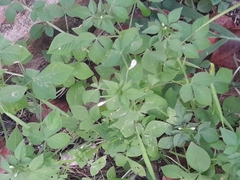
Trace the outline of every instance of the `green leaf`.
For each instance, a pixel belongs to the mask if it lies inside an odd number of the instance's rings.
[[[210,47],[211,44],[208,38],[199,38],[197,39],[192,42],[195,47],[199,50],[203,50],[209,47]]]
[[[76,63],[71,63],[70,66],[74,68],[73,75],[77,78],[81,80],[84,80],[92,76],[93,75],[95,74],[93,72],[86,63],[80,62],[74,62]]]
[[[53,37],[54,33],[54,29],[50,26],[46,26],[44,27],[45,33],[46,35],[50,37]]]
[[[189,101],[193,99],[194,98],[193,96],[193,92],[191,84],[184,84],[181,88],[179,94],[180,92],[180,96],[184,103]]]
[[[128,14],[127,10],[123,7],[119,6],[112,6],[112,10],[115,15],[120,18],[124,20],[128,19]]]
[[[46,139],[52,135],[58,132],[62,127],[62,120],[58,111],[54,110],[52,111],[45,117],[43,125],[44,124],[46,127],[43,128],[44,135]]]
[[[26,147],[23,139],[18,145],[14,151],[14,154],[18,161],[21,161],[25,156],[26,158]]]
[[[11,6],[17,11],[23,11],[24,9],[23,5],[19,2],[15,1],[16,2],[12,2]]]
[[[63,148],[67,146],[70,140],[70,136],[63,132],[61,132],[52,136],[46,140],[48,146],[53,149],[58,149]]]
[[[29,169],[32,171],[34,171],[41,168],[43,166],[44,160],[43,154],[40,154],[40,155],[36,157],[31,161],[29,165]]]
[[[129,164],[133,172],[137,175],[142,176],[140,177],[146,176],[146,173],[144,168],[143,167],[143,166],[136,162],[130,159],[128,159]]]
[[[237,134],[233,132],[224,128],[220,128],[220,129],[222,136],[224,142],[229,146],[237,146],[238,140],[236,135]]]
[[[0,0],[0,6],[5,6],[10,4],[12,2],[9,0]]]
[[[60,33],[54,38],[51,44],[47,53],[49,54],[62,55],[66,55],[70,54],[75,47],[76,47],[75,41],[77,37],[73,35],[65,33]]]
[[[182,174],[183,170],[179,167],[175,165],[166,165],[160,168],[162,169],[164,175],[169,178],[173,178],[175,179],[182,178]]]
[[[9,5],[11,6],[7,6],[9,7],[6,9],[4,14],[6,18],[9,23],[13,23],[15,19],[17,13],[16,12],[16,11],[13,6]]]
[[[84,92],[83,93],[82,97],[84,104],[91,102],[96,103],[98,103],[100,98],[100,93],[98,89],[93,89],[95,90],[88,90]]]
[[[40,81],[35,80],[35,81],[32,82],[32,88],[33,92],[38,99],[55,99],[56,95],[56,91],[55,86],[54,87],[51,83]]]
[[[0,156],[1,162],[1,168],[5,170],[6,172],[11,173],[12,171],[12,169],[8,166],[10,166],[8,161],[10,160],[6,161],[4,157]],[[9,178],[7,179],[5,180],[7,180],[11,179]]]
[[[48,9],[51,16],[60,18],[61,17],[64,15],[64,11],[63,8],[56,4],[49,4],[49,5],[45,7]],[[69,4],[69,1],[68,2]]]
[[[17,62],[22,62],[27,59],[31,55],[29,51],[24,47],[20,45],[14,44],[16,45],[6,47],[6,48],[0,50],[0,58],[2,59],[2,63],[5,65],[9,65],[8,66],[12,65]]]
[[[148,123],[145,129],[144,134],[147,134],[151,136],[156,137],[156,138],[159,137],[164,134],[166,130],[170,127],[170,124],[160,121],[152,121]]]
[[[203,149],[192,142],[191,142],[187,150],[186,154],[186,158],[189,165],[194,169],[200,173],[202,173],[206,171],[210,168],[211,162],[211,160],[207,152]]]
[[[192,28],[193,38],[197,40],[198,39],[205,38],[207,35],[209,31],[209,24],[208,24],[204,26],[203,25],[208,22],[209,19],[208,16],[203,16],[205,17],[202,17],[198,19],[195,21],[194,22],[192,26]]]
[[[97,10],[97,7],[95,2],[93,1],[95,0],[90,0],[88,6],[88,8],[92,14],[95,14]]]
[[[157,34],[160,30],[159,26],[156,25],[152,25],[150,26],[141,33],[152,34]]]
[[[233,77],[232,72],[232,70],[225,68],[220,68],[216,74],[215,77],[215,81],[225,83],[230,83],[232,80],[232,75]]]
[[[35,77],[34,77],[33,81],[39,81],[49,83],[51,83],[55,85],[60,85],[64,83],[69,77],[73,71],[74,69],[74,68],[59,62],[54,62],[49,65],[39,74]]]
[[[0,34],[0,50],[1,50],[11,45],[11,41],[8,40],[4,38],[4,36]]]
[[[210,105],[212,101],[212,98],[210,89],[208,87],[196,85],[192,85],[193,90],[194,94],[194,98],[195,97],[197,102],[203,105]]]
[[[182,50],[184,55],[188,58],[198,58],[199,57],[198,52],[194,45],[190,44],[186,44],[182,46]]]
[[[94,176],[99,173],[100,170],[105,167],[106,163],[106,160],[107,156],[103,156],[91,164],[90,171],[91,175]]]
[[[173,9],[175,10],[171,11],[170,12],[168,15],[168,20],[169,24],[173,23],[179,20],[179,19],[181,15],[182,8],[176,8],[178,9]]]
[[[30,32],[30,38],[35,39],[40,38],[42,36],[42,32],[43,32],[45,26],[42,24],[35,24],[31,27]]]
[[[89,53],[88,53],[90,60],[91,60],[96,64],[98,64],[103,61],[104,57],[105,57],[106,51],[100,44],[98,41],[95,41],[91,48],[89,49]]]
[[[219,138],[219,136],[217,132],[216,133],[216,129],[212,128],[209,128],[202,130],[198,133],[203,137],[203,139],[209,143],[212,143],[218,140]]]
[[[141,98],[146,95],[146,93],[142,91],[132,88],[131,88],[126,91],[122,93],[127,96],[127,98],[131,100],[135,100]]]
[[[211,1],[207,0],[200,0],[197,5],[197,10],[198,10],[203,13],[207,13],[208,12],[212,9],[212,5]]]
[[[92,15],[88,8],[84,6],[81,6],[77,4],[76,4],[70,8],[68,8],[70,9],[66,12],[68,16],[73,17],[77,17],[81,19],[85,19],[91,16]]]
[[[82,83],[78,82],[76,83],[70,87],[70,88],[67,93],[66,98],[69,105],[70,106],[78,105],[82,105],[83,104],[82,95],[82,94],[85,90],[84,85],[83,87]]]
[[[169,149],[173,147],[173,138],[171,137],[163,137],[159,140],[158,144],[158,148],[159,147],[163,149]]]
[[[137,1],[137,7],[140,9],[143,16],[147,17],[151,15],[151,10],[144,5],[141,1]]]
[[[62,7],[66,8],[70,8],[73,4],[74,5],[75,0],[67,0],[69,1],[63,0],[59,0],[60,3]]]
[[[23,137],[17,126],[16,126],[14,130],[12,132],[8,139],[7,138],[6,146],[10,151],[14,152],[14,151],[22,140],[23,140]]]
[[[0,101],[5,102],[16,102],[22,99],[27,89],[28,88],[24,86],[14,85],[7,85],[7,86],[0,89]]]
[[[211,85],[214,81],[214,77],[208,73],[206,72],[200,72],[196,74],[195,74],[193,78],[192,79],[192,84],[196,84],[202,86],[210,86],[210,83]]]
[[[212,4],[212,5],[216,5],[222,1],[223,0],[211,0]]]

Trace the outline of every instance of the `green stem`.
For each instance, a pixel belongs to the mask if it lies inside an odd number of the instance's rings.
[[[47,24],[57,30],[61,33],[65,33],[65,32],[50,22],[48,21],[46,21]],[[28,7],[22,4],[23,8],[28,11],[31,12],[33,12],[31,11],[33,10]]]
[[[7,142],[8,136],[7,135],[7,131],[4,123],[2,118],[0,116],[0,122],[3,129],[5,139]]]
[[[4,111],[4,113],[18,124],[19,124],[23,127],[27,129],[30,129],[30,126],[17,117],[16,116]]]
[[[189,80],[187,75],[183,64],[180,59],[179,57],[177,60],[177,61],[179,65],[181,70],[184,75],[186,83],[186,84],[190,84]],[[195,104],[193,100],[191,100],[190,103],[193,110],[194,112],[196,109],[196,108]],[[199,121],[197,119],[196,117],[196,121]]]
[[[189,172],[189,170],[187,169],[179,163],[169,156],[165,155],[166,157],[172,161],[177,165],[187,172]]]
[[[227,13],[239,7],[240,7],[240,3],[239,3],[235,5],[220,13],[215,16],[209,20],[201,26],[193,33],[185,39],[182,43],[186,41],[190,38],[197,32],[199,31],[206,26],[215,20]]]

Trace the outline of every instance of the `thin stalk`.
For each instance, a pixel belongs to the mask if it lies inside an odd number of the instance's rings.
[[[178,156],[184,158],[186,158],[184,155],[177,153],[171,150],[169,150],[169,153],[174,154],[172,155]]]
[[[61,33],[65,33],[65,32],[56,26],[52,23],[48,21],[46,21],[47,24],[57,30]],[[32,9],[31,9],[25,5],[22,4],[23,8],[28,11],[31,12],[32,12]]]
[[[220,13],[209,20],[201,26],[193,33],[185,39],[182,43],[183,43],[193,36],[195,33],[199,31],[204,27],[208,25],[215,20],[227,13],[239,7],[240,7],[240,3],[239,3],[235,5]]]
[[[10,114],[11,113],[6,112],[3,110],[5,114],[13,120],[18,124],[19,124],[23,127],[27,129],[30,129],[30,127],[27,123],[23,122],[23,121],[14,115]]]
[[[133,26],[132,25],[133,18],[136,7],[136,2],[133,6],[133,7],[130,20],[129,27]]]
[[[177,61],[179,65],[181,70],[184,75],[186,83],[186,84],[190,84],[188,77],[184,68],[184,66],[179,57],[177,60]],[[193,101],[192,99],[190,102],[190,103],[193,110],[194,112],[196,109],[196,107],[194,102]],[[196,120],[197,122],[197,119]]]
[[[3,73],[7,74],[20,77],[25,77],[21,74],[19,74],[11,72],[6,71],[6,72]]]
[[[69,117],[70,117],[68,114],[56,106],[45,100],[39,100],[42,102],[52,109],[55,110],[56,110],[61,114],[64,116]]]
[[[187,169],[179,163],[169,156],[165,155],[165,156],[175,163],[177,165],[187,172],[189,172],[189,170]]]

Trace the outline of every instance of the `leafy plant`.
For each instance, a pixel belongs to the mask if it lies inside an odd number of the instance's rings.
[[[232,70],[221,68],[215,73],[215,67],[205,59],[209,53],[218,48],[224,41],[211,45],[208,39],[211,29],[219,33],[221,37],[239,40],[236,36],[224,28],[212,23],[215,19],[239,6],[235,5],[210,20],[208,16],[203,16],[192,9],[175,1],[151,0],[143,2],[139,0],[126,0],[116,1],[110,0],[97,2],[90,0],[87,7],[76,4],[74,0],[68,1],[60,0],[59,4],[46,5],[43,1],[36,1],[31,9],[15,1],[1,0],[0,5],[9,5],[5,15],[10,22],[14,20],[16,12],[23,8],[31,12],[32,21],[40,20],[42,24],[35,24],[30,31],[31,38],[39,38],[44,31],[48,36],[53,36],[54,29],[60,32],[54,37],[47,53],[50,57],[50,64],[42,71],[30,69],[24,69],[21,75],[10,72],[6,69],[0,70],[2,75],[0,93],[1,113],[6,114],[18,124],[8,137],[4,124],[2,124],[5,132],[6,146],[12,153],[7,159],[1,158],[1,167],[6,171],[0,177],[6,179],[65,179],[70,171],[68,163],[76,162],[80,168],[87,168],[89,172],[88,179],[92,177],[99,180],[102,169],[108,168],[107,174],[102,175],[109,179],[125,179],[137,176],[146,177],[150,179],[157,179],[156,174],[162,171],[165,176],[172,178],[195,179],[219,179],[224,178],[235,179],[239,178],[239,148],[238,109],[239,104],[236,97],[228,97],[221,106],[217,95],[226,93],[232,80]],[[26,48],[10,42],[0,35],[0,59],[2,65],[22,64],[31,60],[31,55]],[[65,16],[82,19],[82,26],[73,28],[74,34],[63,31],[50,22],[57,18]],[[49,102],[57,97],[57,89],[68,89],[65,97],[71,111],[65,112]],[[35,110],[38,122],[25,123],[15,114],[22,109]],[[11,85],[4,82],[3,74],[10,74],[16,76]],[[42,104],[53,110],[42,120]],[[162,160],[162,169],[154,169],[152,165],[154,161]],[[142,19],[135,18],[134,13],[140,13]],[[221,1],[208,1],[216,6]],[[198,1],[198,11],[202,5],[204,1]],[[71,156],[67,160],[60,157],[64,155]],[[108,157],[113,163],[109,168]],[[117,171],[120,167],[123,171],[122,175]],[[171,11],[167,14],[163,9],[167,9]],[[96,28],[98,32],[90,32]],[[7,11],[14,11],[11,15]],[[79,144],[75,143],[78,139]]]

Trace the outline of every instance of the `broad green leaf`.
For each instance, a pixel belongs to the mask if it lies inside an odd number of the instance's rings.
[[[140,9],[143,16],[147,17],[151,15],[151,10],[144,5],[141,1],[137,1],[137,7]]]
[[[157,74],[157,67],[159,63],[158,61],[159,57],[156,53],[154,53],[151,51],[147,49],[144,53],[142,60],[142,64],[144,69],[151,73],[156,74]]]
[[[10,166],[8,161],[10,160],[7,161],[4,157],[0,156],[1,162],[1,168],[5,170],[6,172],[11,173],[12,171],[12,169],[8,166]],[[2,178],[0,175],[0,180]],[[11,179],[9,178],[7,179],[6,180],[7,180]],[[5,180],[4,178],[2,179]]]
[[[124,166],[126,163],[128,159],[127,157],[120,153],[117,153],[115,156],[115,161],[117,166]]]
[[[39,74],[33,79],[34,83],[36,81],[46,82],[47,83],[51,83],[55,85],[60,85],[64,83],[69,77],[73,71],[74,69],[74,68],[59,62],[54,62],[49,65]]]
[[[197,102],[203,105],[210,105],[212,101],[212,98],[210,89],[208,87],[196,85],[194,83],[192,86],[194,94],[194,96]]]
[[[216,5],[222,1],[223,0],[211,0],[212,4],[212,5]]]
[[[50,26],[48,26],[48,25],[44,27],[45,34],[50,37],[53,37],[54,33],[54,29]]]
[[[9,5],[7,9],[6,9],[4,14],[6,18],[9,23],[13,23],[17,14],[16,11],[13,6]]]
[[[46,140],[48,146],[53,149],[58,149],[63,148],[67,146],[70,140],[70,136],[63,132],[61,132],[52,136]]]
[[[0,36],[0,50],[1,50],[11,45],[11,41],[8,40],[4,38],[4,37],[1,33]]]
[[[36,157],[31,161],[29,165],[29,169],[32,171],[34,171],[41,168],[44,162],[44,159],[43,154],[40,154],[40,155]]]
[[[173,138],[171,137],[163,137],[159,140],[158,144],[158,148],[159,147],[163,149],[169,149],[173,147]]]
[[[173,178],[175,179],[182,178],[182,174],[183,170],[179,167],[176,165],[166,165],[160,168],[162,169],[164,175],[169,178]]]
[[[0,57],[2,61],[2,64],[7,65],[13,65],[13,64],[18,62],[22,62],[27,59],[31,55],[29,51],[24,47],[20,45],[14,44],[16,45],[6,47],[6,48],[0,50]]]
[[[128,19],[128,14],[127,10],[123,7],[119,6],[112,6],[112,10],[115,15],[120,18],[125,20]]]
[[[106,51],[100,44],[98,41],[95,41],[91,48],[90,49],[88,54],[90,59],[91,60],[96,64],[98,64],[103,61],[104,57],[105,57]]]
[[[36,39],[41,37],[45,26],[42,24],[35,24],[31,27],[30,32],[30,36],[32,39]]]
[[[85,19],[91,16],[92,15],[88,8],[84,6],[81,6],[77,4],[76,4],[70,8],[68,8],[70,9],[66,12],[68,16],[73,17],[79,17],[81,19]]]
[[[7,86],[0,89],[0,101],[3,102],[16,102],[22,99],[27,89],[27,87],[18,85],[7,85]]]
[[[24,140],[22,140],[18,145],[14,151],[14,154],[18,161],[21,161],[25,156],[26,158],[26,146],[24,142]]]
[[[141,98],[146,95],[146,93],[142,91],[132,88],[131,88],[126,91],[122,93],[127,96],[127,98],[131,100],[135,100]]]
[[[192,42],[193,44],[197,49],[198,50],[203,50],[208,48],[211,44],[208,38],[199,38],[197,39]]]
[[[45,127],[43,129],[44,135],[46,139],[52,135],[58,132],[62,127],[62,120],[58,111],[54,110],[52,111],[45,117],[44,122]]]
[[[203,16],[205,17],[202,17],[198,19],[193,23],[192,28],[193,37],[194,39],[198,39],[206,37],[209,31],[209,25],[204,25],[206,26],[202,27],[208,20],[209,18],[207,16]]]
[[[179,94],[180,92],[180,96],[184,103],[189,101],[193,99],[194,97],[193,98],[193,93],[192,86],[189,84],[184,84],[181,88]]]
[[[98,106],[94,106],[89,110],[89,114],[92,119],[92,120],[97,121],[99,119],[100,119],[101,116],[99,107]]]
[[[140,177],[146,176],[146,174],[145,170],[142,165],[141,165],[138,163],[132,160],[128,159],[129,164],[133,172],[137,175],[142,176]]]
[[[77,78],[81,80],[84,80],[92,76],[93,75],[94,75],[93,71],[90,68],[86,63],[80,62],[74,62],[76,63],[71,63],[70,66],[74,68],[73,75]]]
[[[97,8],[96,4],[94,0],[90,0],[88,6],[88,8],[92,14],[95,14],[97,10]]]
[[[203,130],[202,129],[199,133],[203,138],[203,139],[209,143],[212,143],[218,140],[219,138],[219,136],[216,130],[217,129],[212,128],[208,128]]]
[[[214,82],[214,77],[208,73],[206,72],[200,72],[196,74],[195,74],[193,78],[192,79],[192,84],[196,84],[202,86],[210,86],[210,84]]]
[[[74,106],[70,106],[71,110],[73,114],[73,116],[75,119],[83,121],[91,119],[91,117],[90,117],[87,109],[86,108],[86,107],[80,105],[76,105]]]
[[[94,162],[91,164],[90,171],[91,175],[94,176],[99,173],[100,170],[105,167],[106,163],[106,160],[107,156],[102,156],[102,157],[98,159]]]
[[[168,20],[169,24],[173,23],[179,20],[179,19],[181,15],[182,8],[178,8],[172,11],[170,11],[170,13],[168,15]]]
[[[152,34],[157,34],[160,30],[160,28],[156,25],[152,25],[150,26],[141,33]]]
[[[186,155],[187,163],[194,169],[200,173],[202,173],[206,171],[210,168],[211,162],[211,160],[207,152],[202,148],[198,146],[192,142],[191,142],[187,150]]]
[[[50,4],[47,6],[46,7],[49,11],[52,16],[55,17],[62,17],[64,15],[64,11],[63,8],[56,4]],[[69,1],[68,2],[69,4]]]
[[[74,2],[74,0],[69,0],[67,1],[63,0],[59,0],[60,3],[62,7],[67,8],[72,7],[70,6],[74,5],[75,0]]]
[[[182,46],[182,51],[184,55],[188,58],[198,58],[199,57],[198,52],[194,45],[190,44],[186,44]]]
[[[121,60],[122,55],[119,51],[113,50],[109,50],[111,51],[107,51],[107,52],[104,59],[106,59],[102,62],[104,66],[110,67],[118,65],[120,60]]]
[[[6,142],[6,146],[10,151],[14,152],[14,151],[22,140],[23,140],[23,137],[18,128],[19,127],[15,127],[15,129],[14,129],[9,137]]]
[[[80,105],[84,104],[83,103],[82,96],[82,94],[85,90],[84,85],[83,87],[82,83],[79,82],[75,83],[75,84],[71,86],[66,95],[67,103],[68,101],[69,106]]]
[[[229,83],[232,81],[232,70],[225,68],[220,68],[217,72],[215,76],[215,79],[214,80],[218,82]]]
[[[197,5],[197,10],[198,10],[203,13],[207,13],[208,12],[212,9],[212,5],[211,1],[207,0],[200,0]]]
[[[0,6],[5,6],[10,4],[12,2],[9,0],[1,0],[0,2]]]
[[[76,46],[75,41],[77,37],[73,35],[65,33],[61,33],[57,35],[52,42],[47,53],[50,54],[63,55],[67,55],[71,53],[72,51]]]
[[[56,90],[55,88],[51,83],[39,81],[33,81],[32,84],[32,88],[33,92],[38,99],[55,99],[56,97]]]
[[[238,140],[235,132],[229,130],[224,128],[220,128],[220,129],[222,136],[224,142],[229,146],[237,146]]]
[[[82,97],[84,104],[91,102],[96,103],[98,103],[100,98],[100,93],[98,89],[93,89],[95,90],[88,90],[84,92],[83,91]]]
[[[166,130],[170,127],[170,124],[160,121],[150,121],[152,122],[148,123],[145,129],[144,134],[148,134],[148,135],[156,137],[156,138],[159,137],[164,134]]]

